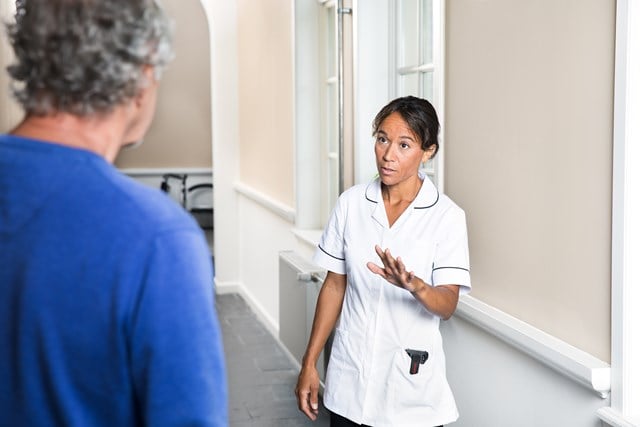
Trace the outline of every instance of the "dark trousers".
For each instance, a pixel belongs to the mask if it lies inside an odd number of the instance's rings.
[[[358,424],[346,418],[334,413],[329,410],[330,416],[330,427],[372,427],[366,425]],[[442,427],[444,426],[439,426]]]

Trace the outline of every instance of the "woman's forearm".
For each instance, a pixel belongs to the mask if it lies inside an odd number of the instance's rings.
[[[449,319],[453,314],[457,306],[459,295],[459,285],[449,285],[431,286],[418,277],[413,277],[412,281],[413,289],[411,293],[428,311],[440,317],[445,320]]]
[[[335,325],[341,310],[346,288],[346,275],[341,275],[329,271],[320,291],[318,298],[311,332],[309,342],[302,361],[302,366],[315,366],[319,356],[329,336]]]

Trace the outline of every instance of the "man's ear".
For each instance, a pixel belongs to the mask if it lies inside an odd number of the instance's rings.
[[[137,107],[141,106],[144,98],[150,87],[156,84],[156,80],[154,71],[154,67],[150,65],[144,65],[142,71],[144,78],[144,83],[142,87],[136,96],[134,100]]]

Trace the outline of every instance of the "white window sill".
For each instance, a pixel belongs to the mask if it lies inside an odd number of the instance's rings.
[[[315,249],[319,243],[323,230],[321,229],[293,229],[293,233],[299,240],[301,242],[308,245],[313,249]]]

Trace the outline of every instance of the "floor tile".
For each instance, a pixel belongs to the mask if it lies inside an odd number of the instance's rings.
[[[258,319],[239,294],[225,294],[216,296],[216,307],[222,329],[229,389],[229,427],[289,427],[308,426],[325,427],[329,425],[327,412],[322,408],[318,419],[314,423],[298,410],[294,390],[298,375],[297,368],[284,352],[277,341]]]

